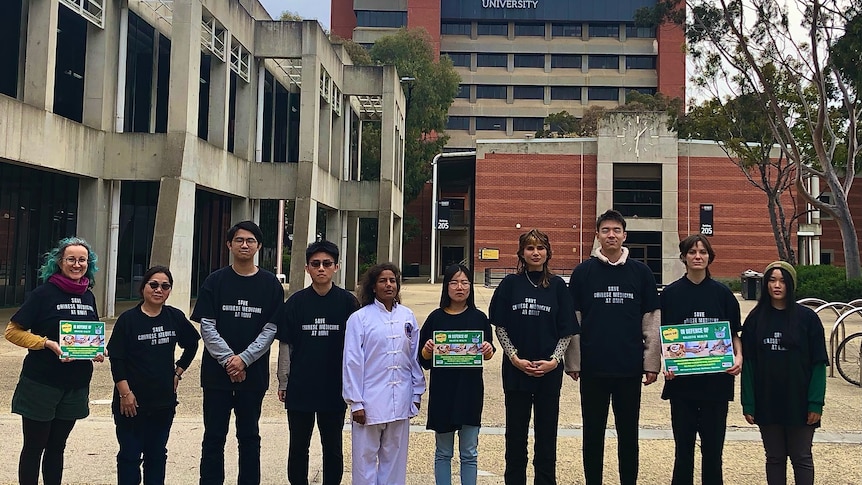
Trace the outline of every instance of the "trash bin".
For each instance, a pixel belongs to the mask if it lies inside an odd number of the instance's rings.
[[[414,262],[408,266],[404,267],[403,272],[403,277],[418,277],[420,274],[420,263]]]
[[[758,300],[761,292],[761,282],[764,274],[749,269],[741,274],[741,294],[744,300]]]

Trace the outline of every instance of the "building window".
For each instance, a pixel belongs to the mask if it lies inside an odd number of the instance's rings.
[[[563,24],[553,23],[552,26],[552,36],[556,38],[557,37],[582,37],[582,23],[567,24]]]
[[[545,33],[545,23],[535,24],[531,23],[521,24],[517,23],[514,25],[515,33],[515,37],[522,36],[535,36],[544,37]]]
[[[513,86],[513,99],[544,99],[544,86]]]
[[[517,117],[513,119],[513,131],[526,131],[533,132],[538,131],[543,129],[544,118],[536,118],[532,117],[522,118]]]
[[[478,53],[477,56],[477,67],[501,67],[506,68],[508,65],[508,54],[496,54]]]
[[[627,217],[652,218],[661,218],[662,212],[662,191],[661,164],[614,164],[613,196],[613,207]]]
[[[506,117],[476,117],[476,130],[502,131],[506,131]]]
[[[582,56],[578,54],[556,54],[551,56],[551,67],[554,68],[578,68],[578,69],[582,67]]]
[[[461,84],[463,85],[459,85],[458,91],[456,95],[456,98],[464,98],[469,99],[470,97],[470,85],[466,84]]]
[[[458,53],[451,52],[444,54],[449,57],[455,67],[471,67],[471,53]]]
[[[821,250],[820,259],[820,265],[832,265],[834,258],[834,250]]]
[[[615,55],[588,55],[588,63],[589,69],[619,69],[619,57]]]
[[[619,24],[589,24],[589,37],[598,37],[619,38]]]
[[[481,36],[483,35],[488,36],[508,36],[508,23],[479,23],[477,26],[477,34]]]
[[[656,56],[632,56],[630,55],[626,57],[626,69],[656,69]]]
[[[615,87],[589,87],[588,90],[588,97],[589,101],[598,101],[602,100],[607,101],[619,101],[619,89]]]
[[[826,204],[832,204],[833,196],[831,192],[826,191],[821,193],[817,198]],[[833,218],[828,212],[824,211],[819,211],[820,215],[820,220],[833,220]]]
[[[476,95],[477,99],[507,99],[507,87],[504,85],[476,85]]]
[[[626,26],[626,38],[656,38],[656,31],[655,27],[638,27],[638,26],[630,24]]]
[[[441,35],[464,35],[468,36],[471,35],[471,22],[445,22],[441,22]]]
[[[521,68],[544,68],[545,60],[544,54],[514,54],[514,67]]]
[[[580,100],[582,88],[581,87],[559,86],[551,86],[551,100]]]
[[[626,88],[626,93],[633,92],[639,92],[637,93],[653,96],[655,96],[657,92],[656,88],[637,87],[635,88]]]
[[[625,245],[629,250],[629,258],[643,263],[648,266],[652,273],[657,284],[663,283],[662,274],[662,233],[657,231],[628,231],[626,237]]]
[[[384,11],[356,10],[357,27],[373,27],[400,28],[407,25],[407,12],[399,11]]]
[[[449,130],[469,130],[469,122],[470,118],[466,116],[449,116],[447,120],[446,129]]]

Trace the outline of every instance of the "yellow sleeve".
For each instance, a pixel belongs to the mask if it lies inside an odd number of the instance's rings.
[[[10,321],[5,331],[5,338],[10,342],[21,347],[33,350],[40,350],[44,349],[45,342],[48,340],[47,337],[36,335],[24,329],[17,323]]]

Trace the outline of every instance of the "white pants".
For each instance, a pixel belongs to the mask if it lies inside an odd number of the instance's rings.
[[[406,481],[406,475],[409,433],[409,418],[388,423],[372,425],[362,425],[352,422],[351,438],[352,442],[352,485],[404,485]]]

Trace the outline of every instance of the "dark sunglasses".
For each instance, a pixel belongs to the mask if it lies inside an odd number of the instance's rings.
[[[327,260],[321,261],[317,260],[313,260],[308,263],[311,267],[315,268],[319,268],[322,264],[325,268],[329,268],[333,266],[334,262],[335,261]]]
[[[163,291],[167,291],[171,289],[172,285],[171,284],[166,282],[160,283],[159,283],[155,281],[151,281],[147,283],[150,288],[154,290],[160,287]]]

